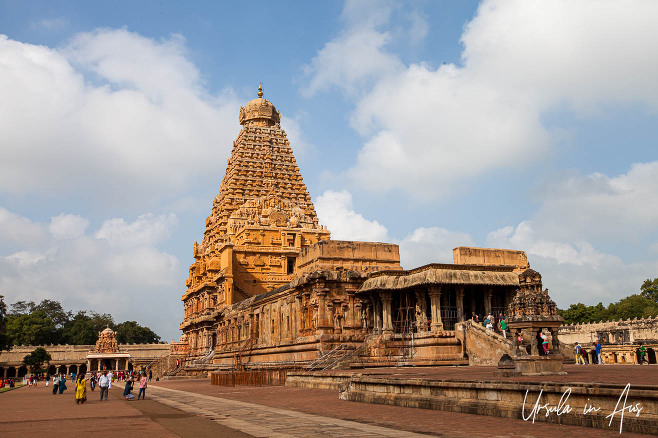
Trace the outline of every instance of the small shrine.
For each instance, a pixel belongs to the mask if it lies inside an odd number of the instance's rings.
[[[531,269],[527,269],[519,275],[520,289],[509,304],[508,309],[509,318],[507,324],[512,334],[514,370],[513,374],[530,375],[563,374],[563,356],[561,352],[558,337],[559,328],[563,325],[563,319],[559,314],[556,304],[550,297],[547,289],[542,290],[541,274]],[[543,343],[548,341],[550,334],[550,345],[546,344],[548,352],[544,351]]]
[[[99,332],[99,336],[94,349],[87,356],[87,369],[91,371],[116,370],[132,370],[131,356],[128,352],[120,352],[115,332],[111,328],[107,328]]]

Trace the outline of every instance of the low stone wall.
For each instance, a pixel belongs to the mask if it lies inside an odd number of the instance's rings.
[[[639,342],[656,344],[658,341],[658,317],[650,318],[640,319],[639,318],[616,321],[611,321],[581,324],[564,325],[560,328],[559,335],[561,341],[568,344],[575,344],[576,341],[583,345],[597,341],[603,344],[636,344]]]
[[[620,430],[622,402],[616,405],[626,390],[623,386],[613,385],[572,383],[568,384],[533,382],[459,381],[439,381],[419,379],[401,379],[355,375],[342,385],[339,397],[343,400],[421,408],[508,418],[592,427],[601,429]],[[621,431],[658,435],[658,388],[653,386],[629,388]],[[599,408],[599,411],[587,411],[586,407]],[[633,408],[642,407],[639,416]],[[605,418],[616,410],[617,414],[611,418]]]
[[[346,384],[354,374],[347,372],[332,372],[331,374],[315,372],[289,372],[287,378],[285,386],[312,388],[315,389],[326,389],[339,390],[341,386]]]

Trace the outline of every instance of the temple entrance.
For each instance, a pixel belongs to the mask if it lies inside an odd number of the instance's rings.
[[[456,293],[455,288],[451,287],[446,289],[441,295],[441,307],[440,312],[444,330],[454,330],[456,322],[458,322],[458,310],[456,304]]]
[[[60,365],[58,369],[58,373],[66,374],[67,372],[66,365]]]
[[[79,368],[79,374],[86,374],[88,370],[87,369],[87,365],[85,364],[81,364]]]
[[[71,365],[69,368],[69,373],[78,375],[78,369],[77,365]]]
[[[416,295],[414,291],[405,290],[393,295],[391,304],[393,319],[393,329],[395,333],[405,334],[417,331],[416,320]]]
[[[28,370],[27,369],[25,366],[21,366],[18,370],[18,373],[17,377],[20,378],[21,378],[27,375]]]
[[[7,372],[7,377],[10,378],[15,378],[16,376],[16,368],[14,367],[8,367]]]
[[[649,362],[649,364],[655,364],[657,363],[656,358],[656,354],[653,348],[647,348],[647,358]]]
[[[49,366],[49,367],[47,371],[47,374],[53,375],[57,373],[57,370],[55,366],[53,365]]]

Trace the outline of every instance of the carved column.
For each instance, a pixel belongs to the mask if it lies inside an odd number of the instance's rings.
[[[391,292],[383,291],[380,294],[382,302],[382,313],[383,329],[383,333],[393,333],[392,317],[391,312],[391,307],[392,297]]]
[[[443,326],[440,313],[441,309],[440,303],[441,295],[441,286],[430,286],[428,290],[430,298],[431,314],[431,331],[435,332],[443,329]]]
[[[416,323],[418,332],[425,332],[428,330],[427,323],[427,304],[424,290],[415,290],[416,298]]]
[[[538,347],[538,343],[537,339],[536,334],[533,330],[530,337],[531,341],[531,355],[535,355],[533,356],[539,355]]]
[[[559,329],[557,328],[552,328],[550,329],[551,337],[551,345],[552,343],[551,353],[558,354],[560,353],[560,349],[558,335]]]
[[[373,329],[373,333],[380,334],[382,333],[382,313],[381,309],[383,304],[379,298],[378,300],[374,294],[372,297],[372,303],[373,321],[374,325]]]
[[[355,291],[346,291],[348,298],[348,307],[346,313],[344,328],[350,330],[350,332],[354,332],[354,328],[358,325],[355,319]]]
[[[454,289],[456,289],[456,299],[457,313],[457,317],[458,321],[463,321],[464,319],[463,305],[464,291],[464,287],[462,286],[458,286]]]
[[[484,297],[485,315],[485,319],[491,312],[492,288],[487,288],[485,291]]]

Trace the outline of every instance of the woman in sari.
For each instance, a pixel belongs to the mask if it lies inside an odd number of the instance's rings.
[[[62,374],[60,378],[59,389],[58,387],[58,392],[60,395],[67,389],[68,389],[66,385],[66,378],[65,374]]]
[[[76,381],[75,390],[76,388],[76,404],[83,403],[86,401],[86,381],[84,378],[84,374],[80,373],[77,380]]]

